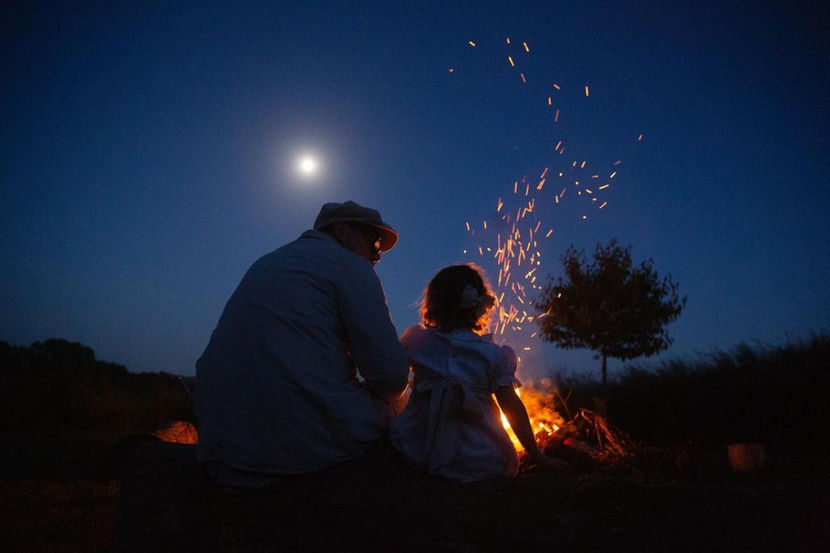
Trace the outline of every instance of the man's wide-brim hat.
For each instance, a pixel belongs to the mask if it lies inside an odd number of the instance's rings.
[[[398,238],[398,233],[388,224],[383,221],[378,211],[373,209],[362,206],[353,201],[347,201],[343,203],[327,203],[323,205],[314,223],[314,230],[322,230],[331,225],[339,222],[370,226],[378,230],[381,236],[381,252],[385,252],[393,248]]]

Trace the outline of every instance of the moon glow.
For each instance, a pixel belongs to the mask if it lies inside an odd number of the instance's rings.
[[[297,169],[300,175],[306,177],[311,177],[317,173],[319,165],[317,159],[311,155],[302,155],[297,162]]]

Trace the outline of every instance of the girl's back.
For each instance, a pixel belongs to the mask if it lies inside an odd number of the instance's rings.
[[[402,338],[414,374],[413,391],[408,405],[391,427],[391,439],[400,452],[415,465],[427,472],[463,482],[479,480],[500,475],[515,475],[518,465],[516,452],[501,424],[499,410],[491,395],[497,388],[519,384],[515,378],[516,358],[512,349],[495,345],[489,336],[480,336],[469,330],[445,332],[419,325],[407,329]]]

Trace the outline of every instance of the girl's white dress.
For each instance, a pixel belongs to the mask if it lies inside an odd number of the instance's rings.
[[[519,466],[517,454],[501,423],[499,408],[491,395],[498,387],[520,385],[515,376],[516,356],[511,347],[493,344],[492,335],[480,336],[467,329],[445,333],[418,324],[407,329],[401,338],[414,374],[413,389],[406,407],[390,427],[390,439],[401,454],[416,466],[429,473],[462,482],[471,482],[501,475],[514,476]]]

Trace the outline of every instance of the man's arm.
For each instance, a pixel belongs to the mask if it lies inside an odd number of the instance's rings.
[[[344,278],[338,291],[339,295],[340,313],[348,338],[351,357],[370,389],[381,398],[387,401],[397,398],[404,390],[407,383],[409,369],[404,349],[398,341],[397,333],[391,320],[382,286],[372,267],[367,263],[365,267],[359,266],[352,278]]]

